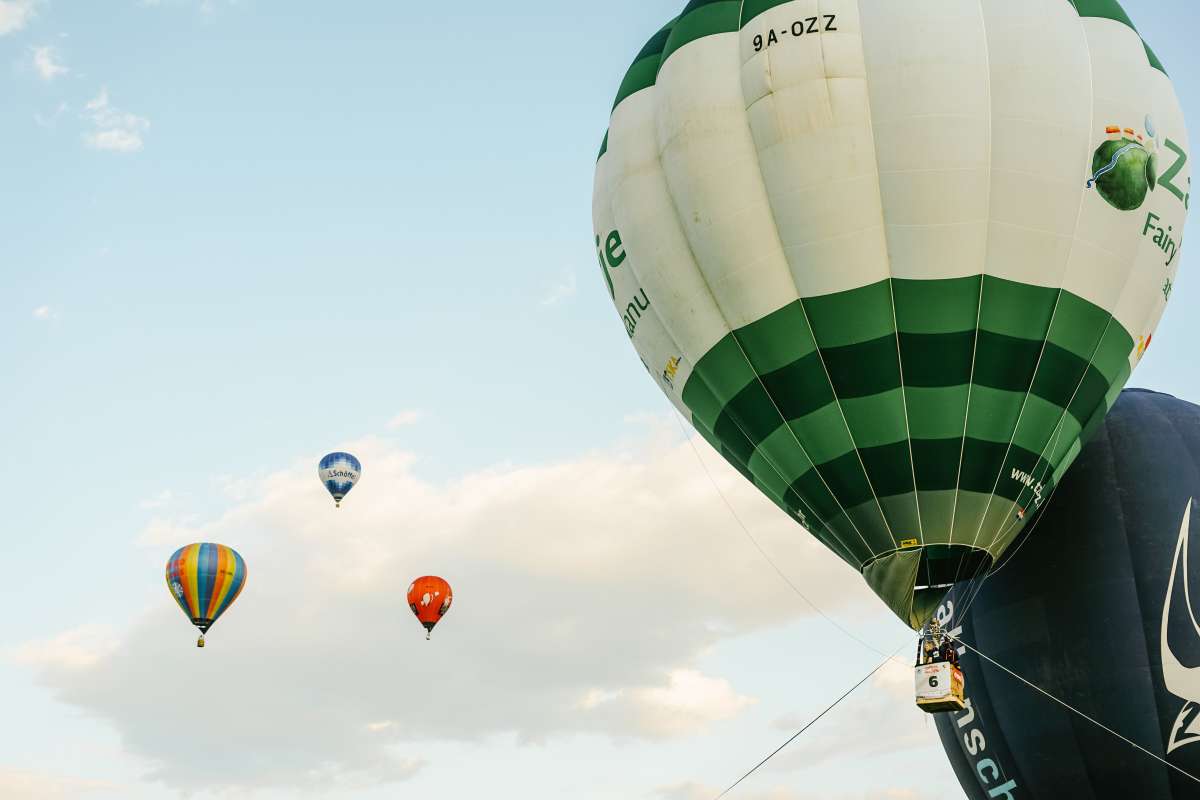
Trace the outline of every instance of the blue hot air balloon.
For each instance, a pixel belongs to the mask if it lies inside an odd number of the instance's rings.
[[[1168,800],[1200,797],[1200,753],[1200,546],[1189,546],[1200,539],[1200,407],[1166,395],[1127,389],[1066,474],[1025,543],[1013,546],[1015,555],[988,580],[974,599],[966,584],[949,593],[936,614],[952,633],[1034,684],[1145,749],[1139,749],[1049,699],[966,649],[961,657],[967,679],[967,709],[936,719],[941,741],[969,800],[1115,800],[1129,798]]]
[[[342,500],[356,484],[362,474],[362,465],[354,455],[343,452],[333,452],[323,457],[319,463],[318,472],[319,477],[339,507]]]

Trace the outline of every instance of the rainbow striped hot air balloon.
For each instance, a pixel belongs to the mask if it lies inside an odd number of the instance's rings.
[[[194,543],[181,548],[171,556],[166,565],[166,582],[174,598],[192,623],[202,631],[196,646],[204,647],[204,635],[215,622],[235,601],[244,587],[247,571],[244,559],[232,548],[216,543]]]

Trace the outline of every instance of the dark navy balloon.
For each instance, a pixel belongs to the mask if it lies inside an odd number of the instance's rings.
[[[320,460],[318,471],[319,477],[339,507],[342,500],[356,484],[362,474],[362,468],[358,459],[349,453],[341,452],[335,452],[327,455]]]
[[[1200,407],[1165,395],[1139,390],[1123,391],[1113,409],[1064,478],[1027,541],[986,583],[972,604],[966,586],[957,588],[936,612],[952,632],[1044,689],[1190,774],[1200,776],[1200,555],[1200,511],[1192,507],[1200,495]],[[1200,798],[1200,784],[1077,716],[967,651],[962,657],[969,706],[962,713],[941,715],[936,724],[944,746],[968,798],[983,800],[1104,800]],[[1192,536],[1198,536],[1197,548],[1188,547]]]

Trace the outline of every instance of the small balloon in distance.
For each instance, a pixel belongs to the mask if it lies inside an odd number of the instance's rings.
[[[182,611],[201,633],[196,646],[204,647],[206,634],[211,627],[237,599],[244,587],[247,571],[244,559],[231,548],[217,543],[194,543],[178,549],[166,563],[165,575],[168,588]]]
[[[339,507],[342,500],[355,486],[362,474],[362,467],[360,462],[354,455],[343,452],[332,452],[323,457],[320,461],[318,467],[318,476],[321,481],[335,501],[335,506]]]
[[[415,580],[410,587],[407,597],[410,608],[418,620],[427,630],[427,641],[431,636],[432,630],[448,611],[453,601],[453,592],[448,582],[438,576],[423,576]]]

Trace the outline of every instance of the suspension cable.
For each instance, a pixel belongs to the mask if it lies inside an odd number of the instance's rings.
[[[1004,672],[1061,706],[1166,766],[1178,772],[1196,783],[1200,783],[1200,778],[1176,765],[1090,716],[1084,712],[1048,692],[984,653],[977,648],[959,639],[952,639]]]
[[[864,647],[882,656],[886,653],[858,636],[824,611],[797,586],[776,563],[753,535],[720,487],[702,457],[692,437],[684,425],[680,415],[676,412],[672,414],[706,475],[738,526],[762,557],[797,596],[801,598],[813,611],[845,635]]]
[[[1005,551],[999,564],[988,570],[977,569],[967,585],[966,594],[967,600],[962,610],[958,612],[958,618],[965,618],[966,613],[982,591],[986,582],[1008,565],[1018,553],[1031,538],[1043,519],[1048,513],[1055,495],[1062,482],[1054,483],[1049,495],[1028,529],[1021,533],[1021,540],[1015,548]]]
[[[780,752],[791,744],[823,717],[831,711],[871,678],[893,659],[907,643],[899,648],[892,654],[887,656],[874,669],[806,724],[792,736],[740,778],[717,796],[714,800],[720,800],[729,794],[740,784],[752,775]]]
[[[816,613],[844,634],[866,648],[881,655],[885,653],[855,634],[825,612],[796,586],[794,582],[784,573],[752,534],[716,481],[679,416],[676,412],[674,416],[699,463],[722,501],[744,534],[781,579]],[[1040,694],[1148,756],[1200,785],[1200,778],[1176,765],[1045,690],[961,639],[949,638]],[[817,722],[840,704],[896,657],[906,644],[884,658],[875,668],[745,774],[713,799],[721,800],[773,758],[806,732]],[[995,569],[982,576],[984,582],[1011,561],[1015,551]],[[1018,548],[1022,547],[1037,526],[1045,512],[1044,507]],[[968,607],[982,589],[982,582],[971,594]],[[1053,496],[1058,487],[1056,483],[1048,502]],[[972,581],[980,577],[978,571]]]

